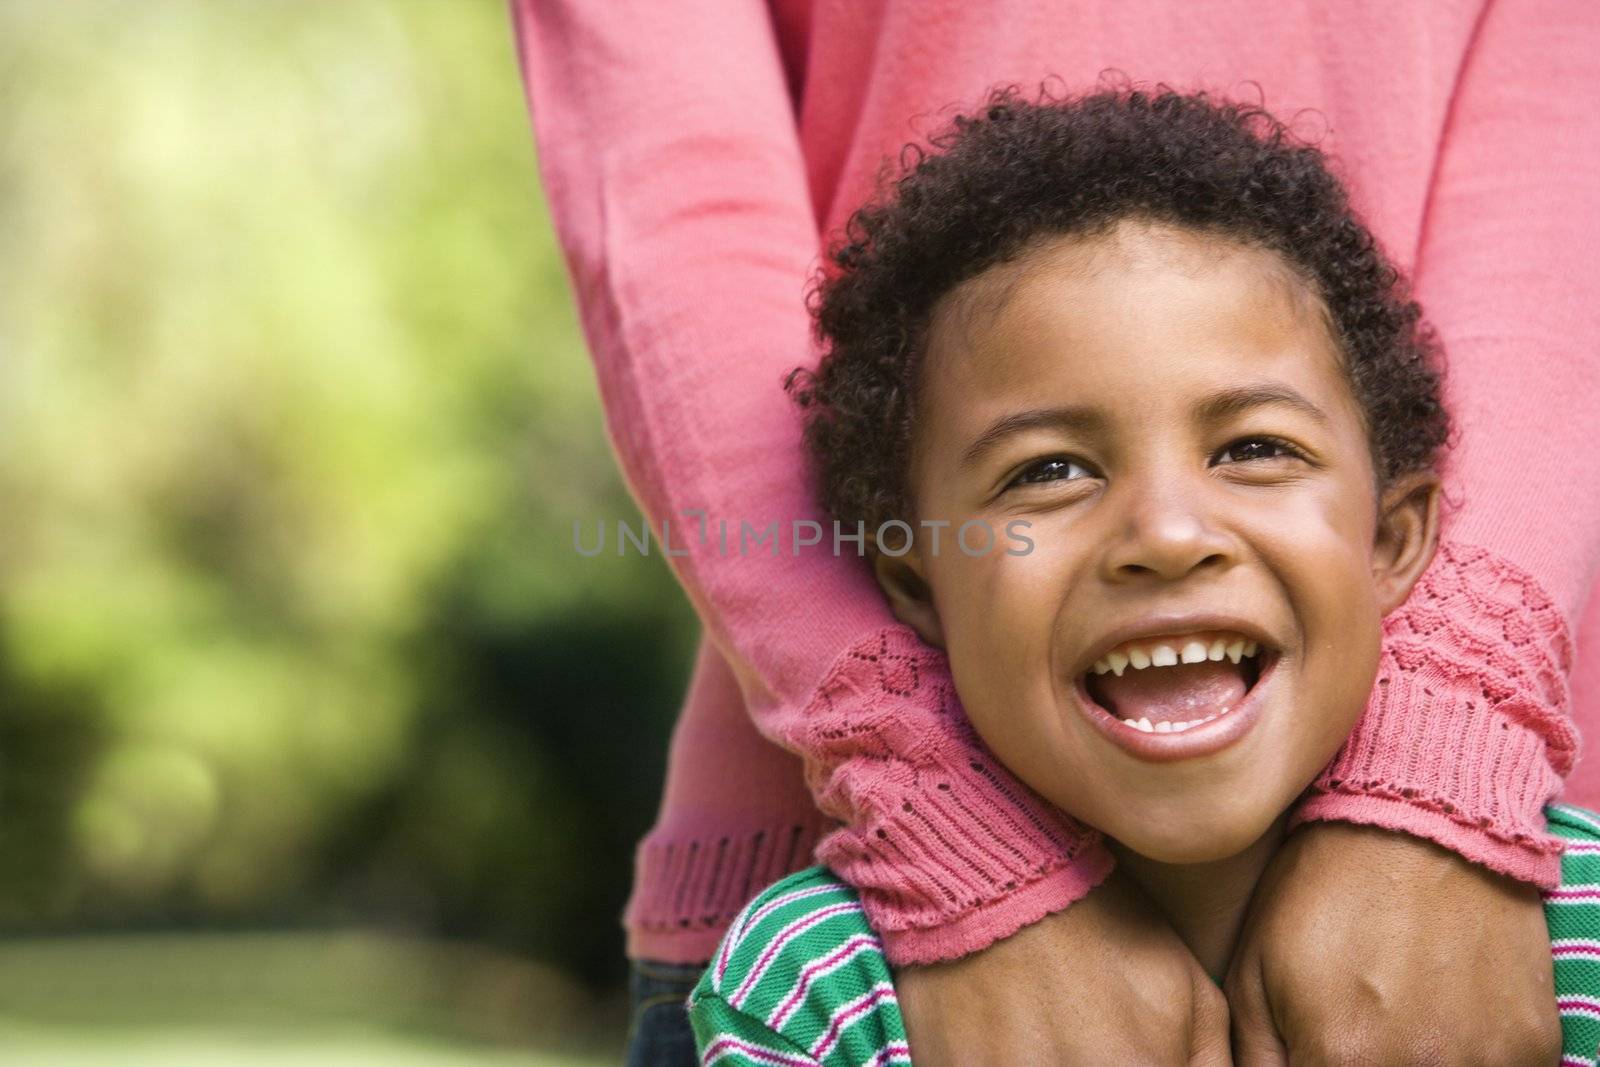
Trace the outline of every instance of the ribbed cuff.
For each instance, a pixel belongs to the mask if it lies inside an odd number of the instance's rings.
[[[1290,827],[1312,820],[1343,820],[1421,836],[1502,874],[1549,889],[1559,879],[1560,840],[1546,831],[1543,808],[1558,792],[1577,755],[1578,738],[1569,717],[1572,644],[1563,615],[1532,576],[1485,548],[1446,540],[1404,604],[1385,620],[1382,657],[1367,708],[1349,739],[1311,787],[1316,793],[1293,813]]]
[[[859,890],[869,921],[889,947],[891,963],[928,962],[972,953],[1082,896],[1111,869],[1098,833],[1074,821],[1019,781],[983,745],[958,704],[944,653],[927,645],[906,626],[883,629],[850,649],[831,669],[806,712],[791,747],[806,754],[807,778],[822,810],[845,824],[819,842],[816,857]]]
[[[623,915],[627,957],[670,963],[696,963],[712,958],[728,925],[757,893],[780,878],[810,865],[818,838],[838,824],[817,812],[809,819],[777,822],[702,834],[689,828],[657,827],[636,846],[634,887]]]
[[[1546,831],[1542,807],[1560,791],[1561,779],[1550,765],[1547,742],[1514,709],[1493,704],[1430,662],[1405,670],[1386,652],[1372,699],[1353,734],[1311,786],[1316,793],[1293,812],[1290,827],[1312,820],[1334,820],[1373,825],[1426,838],[1500,873],[1549,889],[1559,878],[1560,840]]]
[[[1334,793],[1314,795],[1295,811],[1288,825],[1289,829],[1310,821],[1338,821],[1367,825],[1426,839],[1497,872],[1548,891],[1556,885],[1560,877],[1560,852],[1546,852],[1527,843],[1506,843],[1476,828],[1466,828],[1446,813],[1416,806],[1412,800],[1376,795]]]
[[[1006,896],[982,904],[940,927],[911,928],[881,933],[888,961],[895,966],[932,963],[957,958],[978,951],[1081,899],[1107,877],[1114,867],[1113,855],[1101,843],[1082,851],[1074,860]]]

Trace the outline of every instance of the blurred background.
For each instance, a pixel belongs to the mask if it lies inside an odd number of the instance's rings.
[[[669,733],[699,629],[659,557],[579,558],[571,547],[573,520],[636,516],[605,440],[596,390],[541,194],[507,11],[502,0],[0,0],[0,740],[0,1063],[15,1064],[593,1064],[618,1062],[626,1023],[621,926],[634,844],[653,819]],[[630,670],[606,668],[625,649]]]

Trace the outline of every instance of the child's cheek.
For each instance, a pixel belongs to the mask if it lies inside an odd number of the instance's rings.
[[[957,617],[947,621],[947,630],[960,634],[961,644],[975,651],[981,647],[994,655],[1013,660],[1023,656],[1036,656],[1050,652],[1054,623],[1067,588],[1061,579],[1062,562],[1059,553],[1052,551],[1050,537],[1033,532],[1031,549],[1008,538],[1000,529],[993,548],[984,553],[968,554],[957,547],[939,561],[956,595],[948,604]],[[1007,547],[1023,554],[1008,554]],[[947,601],[941,595],[941,609]]]
[[[935,580],[947,644],[967,713],[986,743],[999,754],[1008,749],[1024,749],[1055,741],[1060,733],[1059,696],[1064,684],[1057,685],[1059,635],[1064,605],[1072,583],[1072,562],[1060,551],[1063,542],[1036,528],[1028,532],[1034,544],[1025,554],[1012,555],[1004,551],[1008,546],[1021,553],[1025,546],[1006,539],[1002,531],[992,552],[970,556],[959,551],[939,559]]]

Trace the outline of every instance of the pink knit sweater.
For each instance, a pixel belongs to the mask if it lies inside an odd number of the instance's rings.
[[[1124,0],[1120,3],[934,0],[511,0],[543,178],[596,366],[610,437],[639,507],[681,555],[669,558],[708,634],[676,735],[659,822],[640,845],[628,923],[630,956],[676,961],[707,959],[730,917],[764,884],[817,858],[856,885],[896,964],[971,953],[1085,894],[1112,866],[1099,836],[1042,802],[998,764],[964,724],[943,657],[895,622],[862,563],[817,548],[737,551],[738,528],[820,517],[803,481],[798,419],[780,385],[788,369],[817,358],[801,296],[826,238],[872,190],[875,169],[1001,82],[1089,89],[1106,67],[1139,81],[1255,98],[1312,136],[1339,159],[1357,209],[1414,284],[1449,353],[1447,391],[1462,430],[1446,486],[1463,508],[1445,520],[1443,550],[1408,604],[1389,619],[1381,676],[1361,726],[1298,807],[1296,819],[1341,819],[1411,832],[1528,882],[1555,884],[1559,849],[1539,815],[1574,766],[1576,731],[1600,715],[1600,655],[1574,657],[1575,638],[1600,653],[1600,386],[1600,11],[1590,0],[1449,0],[1397,6],[1384,0]],[[1565,799],[1595,806],[1600,790],[1586,781]],[[735,548],[719,549],[723,520]]]

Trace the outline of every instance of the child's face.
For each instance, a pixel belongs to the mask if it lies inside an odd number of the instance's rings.
[[[936,304],[929,335],[911,474],[918,519],[951,521],[935,554],[924,530],[910,555],[877,558],[879,577],[901,617],[947,649],[960,698],[973,725],[998,758],[1043,796],[1140,853],[1163,862],[1201,862],[1237,854],[1261,835],[1335,753],[1365,706],[1375,676],[1383,615],[1400,604],[1433,555],[1438,481],[1430,474],[1404,479],[1378,500],[1363,420],[1312,298],[1271,253],[1156,224],[1126,221],[1104,239],[1053,240],[962,285]],[[1168,644],[1181,663],[1095,675],[1095,665],[1130,639],[1146,654]],[[974,518],[992,526],[998,548],[975,556],[956,548],[951,533]],[[1213,645],[1258,640],[1256,663],[1209,659]],[[1005,528],[1026,519],[1032,552],[1007,555]],[[1205,662],[1184,662],[1192,639],[1206,646]],[[1220,712],[1214,720],[1172,732],[1169,725]],[[1012,431],[985,437],[987,430],[1026,414]],[[1149,733],[1121,719],[1150,719]]]

